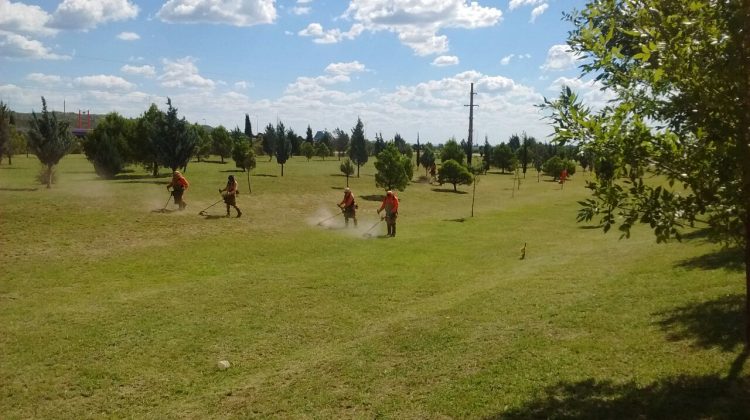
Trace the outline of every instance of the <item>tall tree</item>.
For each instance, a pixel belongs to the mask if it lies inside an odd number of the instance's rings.
[[[521,145],[521,138],[516,134],[512,134],[514,135],[511,135],[508,142],[508,146],[509,146],[512,152],[516,153],[520,147]]]
[[[305,142],[312,143],[310,144],[314,143],[314,139],[311,127],[308,125],[306,132]]]
[[[375,137],[375,141],[373,146],[373,154],[376,156],[385,149],[386,145],[386,143],[383,138],[382,133],[376,133]]]
[[[340,164],[340,170],[346,177],[346,185],[348,188],[349,184],[349,178],[354,172],[354,165],[353,165],[351,160],[350,159],[346,159],[343,163]]]
[[[363,123],[359,117],[356,124],[352,130],[350,154],[350,158],[357,167],[357,176],[359,179],[360,173],[360,167],[365,164],[366,164],[369,158],[367,148],[367,142],[365,138]]]
[[[678,237],[682,226],[705,225],[715,238],[744,247],[746,294],[745,334],[747,348],[750,344],[750,9],[749,0],[634,1],[612,0],[591,2],[580,11],[566,16],[573,26],[567,42],[573,53],[585,58],[583,74],[595,74],[598,81],[616,100],[596,112],[584,105],[576,93],[565,87],[557,100],[545,102],[555,129],[555,140],[561,144],[578,143],[584,151],[591,150],[598,161],[608,162],[613,171],[597,172],[597,179],[588,185],[592,193],[579,214],[579,221],[599,219],[605,232],[617,225],[625,238],[635,223],[644,222],[651,226],[658,242]],[[669,180],[669,186],[643,180],[656,173]]]
[[[414,145],[414,149],[416,153],[416,158],[415,160],[418,167],[420,164],[420,156],[421,148],[419,134],[417,136],[417,141],[415,147]]]
[[[324,142],[318,142],[320,143],[316,144],[314,149],[315,151],[315,155],[322,158],[322,160],[325,160],[325,156],[326,157],[330,155],[330,151]]]
[[[152,103],[147,111],[144,112],[137,120],[135,124],[135,133],[131,140],[131,153],[134,161],[142,164],[147,170],[150,169],[154,177],[159,175],[159,165],[156,145],[159,134],[159,128],[161,125],[161,120],[165,118],[164,113],[158,109],[156,105]]]
[[[528,166],[532,162],[534,150],[534,147],[536,143],[536,139],[527,135],[526,133],[523,133],[522,138],[522,143],[520,148],[517,153],[519,162],[523,173],[523,177],[525,178]]]
[[[406,159],[411,166],[411,160],[402,155],[393,143],[389,143],[383,151],[378,156],[374,165],[377,171],[375,176],[376,186],[388,190],[397,189],[402,192],[406,187],[410,179],[405,163]]]
[[[27,150],[27,143],[28,145],[27,137],[25,133],[19,130],[17,130],[14,124],[10,124],[10,143],[6,145],[6,156],[8,157],[8,161],[9,165],[12,164],[12,156],[16,154],[22,153]]]
[[[252,139],[253,136],[252,131],[252,127],[250,119],[249,114],[245,113],[245,119],[244,134],[248,139]]]
[[[434,153],[433,148],[429,146],[425,146],[424,150],[420,158],[420,165],[424,167],[427,175],[429,170],[435,163],[436,158]]]
[[[290,154],[291,148],[290,142],[288,141],[284,124],[280,121],[278,121],[276,129],[276,145],[275,150],[277,163],[281,165],[281,175],[283,178],[284,172],[284,166],[288,159]]]
[[[464,165],[466,155],[464,151],[454,138],[452,138],[446,142],[441,153],[441,161],[444,162],[448,160],[453,160],[462,165]]]
[[[289,128],[286,134],[287,139],[290,145],[290,156],[296,156],[300,155],[300,146],[303,141],[302,137],[296,134],[293,129]]]
[[[482,148],[482,170],[485,175],[490,167],[492,160],[492,147],[489,143],[487,138],[485,135],[485,140],[484,144]]]
[[[493,148],[491,155],[492,155],[492,162],[493,166],[501,169],[503,173],[507,172],[512,172],[517,164],[517,160],[510,146],[504,143],[501,143]]]
[[[11,112],[8,106],[4,102],[0,101],[0,162],[2,159],[2,157],[7,151],[10,148],[11,138],[10,120]]]
[[[309,142],[305,141],[300,147],[300,153],[307,158],[308,162],[314,156],[315,152],[313,144]]]
[[[266,127],[263,135],[262,142],[262,148],[263,152],[269,156],[269,162],[271,161],[275,153],[276,143],[276,129],[270,122]]]
[[[206,129],[204,126],[194,123],[190,128],[193,132],[196,137],[196,149],[194,154],[196,158],[200,161],[209,157],[213,148],[213,140],[210,133]]]
[[[29,146],[31,150],[45,167],[42,179],[46,184],[50,189],[53,179],[53,168],[69,151],[73,144],[73,140],[69,130],[68,122],[58,121],[54,112],[48,112],[45,98],[42,96],[42,112],[40,116],[32,111],[32,125],[29,134]]]
[[[160,163],[164,166],[169,167],[172,171],[186,167],[194,152],[197,141],[195,134],[189,129],[189,125],[184,117],[178,118],[177,113],[177,109],[172,106],[171,99],[167,98],[168,109],[164,119],[160,120],[159,136],[157,137],[156,148]]]
[[[473,176],[466,167],[453,160],[448,160],[442,163],[441,167],[438,171],[438,181],[441,185],[444,183],[451,183],[454,188],[454,192],[457,192],[457,184],[467,185],[471,185],[473,181]]]
[[[134,130],[134,124],[129,120],[112,111],[99,121],[95,129],[86,136],[82,142],[83,149],[87,159],[91,161],[98,176],[109,180],[122,171],[125,165],[132,160],[132,154],[129,147]]]
[[[394,137],[393,142],[396,147],[399,151],[401,153],[411,158],[412,154],[412,149],[406,141],[400,134],[396,133]]]
[[[214,154],[219,155],[222,163],[224,163],[226,158],[231,157],[234,144],[232,137],[227,129],[222,125],[215,127],[211,133],[212,145],[212,150]]]
[[[338,160],[341,160],[341,155],[346,151],[349,146],[350,139],[348,134],[344,131],[338,128],[336,128],[333,133],[334,138],[333,145],[334,143],[334,148],[337,152]]]

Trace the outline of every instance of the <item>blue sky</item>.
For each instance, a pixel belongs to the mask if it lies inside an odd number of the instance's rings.
[[[361,116],[369,139],[381,131],[387,140],[397,133],[414,143],[418,132],[422,142],[441,143],[451,137],[466,138],[468,131],[468,107],[470,83],[476,83],[475,141],[498,143],[523,130],[543,140],[551,132],[535,105],[545,96],[554,98],[563,84],[577,89],[590,103],[600,103],[607,98],[590,79],[580,80],[575,57],[564,45],[569,24],[561,20],[562,12],[584,7],[580,0],[349,0],[180,0],[158,1],[115,0],[16,1],[0,0],[0,99],[21,113],[41,109],[40,96],[45,96],[52,109],[101,113],[116,111],[128,117],[139,116],[153,102],[164,110],[167,96],[188,120],[211,125],[243,126],[245,113],[250,115],[254,130],[278,119],[302,135],[309,124],[314,131],[339,127],[349,131]]]

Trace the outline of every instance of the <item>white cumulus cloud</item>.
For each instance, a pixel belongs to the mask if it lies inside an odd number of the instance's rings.
[[[140,39],[140,37],[137,33],[131,32],[121,32],[121,33],[117,35],[117,38],[121,40],[128,41],[132,41]]]
[[[310,13],[311,9],[310,7],[302,6],[296,6],[291,9],[292,13],[296,15],[305,15]]]
[[[614,93],[604,89],[604,85],[600,82],[592,79],[588,80],[577,78],[559,77],[553,81],[547,89],[549,91],[560,92],[562,88],[566,86],[577,92],[586,104],[591,107],[597,109],[603,108],[609,102],[616,99],[616,95]]]
[[[533,6],[538,5],[545,2],[545,0],[510,0],[509,5],[509,10],[513,10],[520,7],[527,6]]]
[[[53,15],[50,26],[61,29],[84,30],[92,29],[103,23],[111,21],[120,21],[135,18],[139,12],[139,7],[129,0],[64,0],[57,8]]]
[[[439,67],[451,66],[459,64],[459,59],[457,56],[453,56],[441,55],[443,56],[436,57],[431,64],[431,65]]]
[[[135,85],[120,77],[111,75],[105,75],[100,75],[82,76],[74,79],[73,84],[81,88],[96,90],[114,90],[125,91],[133,89]]]
[[[531,14],[530,23],[534,23],[537,17],[541,15],[548,9],[549,5],[548,6],[547,2],[536,7],[532,10]]]
[[[344,17],[355,22],[349,30],[345,32],[338,29],[323,30],[322,26],[317,23],[310,24],[305,30],[298,32],[302,36],[313,36],[316,43],[330,43],[339,42],[345,38],[352,39],[366,30],[371,32],[388,31],[397,34],[399,41],[421,56],[444,53],[450,48],[447,36],[438,33],[445,28],[458,28],[471,29],[492,26],[501,21],[502,13],[498,8],[480,6],[477,1],[457,0],[351,0]]]
[[[202,77],[199,73],[193,57],[189,56],[174,60],[165,59],[162,61],[163,67],[163,73],[158,77],[163,87],[176,88],[213,89],[217,83],[212,80]]]
[[[131,65],[123,65],[120,70],[124,73],[129,74],[142,76],[147,77],[153,77],[156,75],[156,71],[154,67],[150,65],[135,66]]]
[[[0,30],[29,35],[54,35],[57,31],[47,26],[51,19],[50,15],[38,6],[15,2],[17,3],[6,0],[0,0]]]
[[[349,75],[353,73],[362,72],[366,71],[366,67],[362,64],[357,61],[347,62],[331,63],[325,68],[325,72],[336,75]]]
[[[274,0],[168,0],[160,9],[157,15],[162,21],[173,23],[200,23],[223,24],[238,26],[247,26],[273,23],[277,16]]]
[[[37,59],[54,60],[69,59],[71,56],[56,54],[39,41],[25,37],[25,36],[4,31],[0,31],[0,57],[4,57],[16,59]]]
[[[549,71],[563,71],[572,68],[575,64],[579,56],[571,50],[568,45],[559,44],[557,45],[553,45],[548,51],[546,61],[541,67],[542,70]]]
[[[37,83],[47,85],[51,85],[58,84],[62,82],[61,76],[55,75],[49,75],[41,73],[29,73],[24,79]]]
[[[363,30],[363,26],[359,24],[352,25],[349,31],[345,32],[342,32],[338,29],[324,30],[322,26],[318,23],[311,23],[304,29],[298,32],[298,36],[313,37],[315,43],[323,44],[338,43],[345,39],[349,39],[350,40],[355,38],[361,34]]]

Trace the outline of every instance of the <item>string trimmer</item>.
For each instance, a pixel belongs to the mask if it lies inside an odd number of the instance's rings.
[[[367,238],[372,236],[372,234],[370,232],[384,220],[384,219],[382,216],[381,219],[370,227],[362,236]]]
[[[342,209],[341,213],[335,214],[332,216],[326,218],[317,223],[318,226],[322,226],[323,223],[336,217],[340,216],[343,212],[343,210]]]
[[[163,213],[167,212],[167,207],[172,198],[173,194],[173,191],[169,191],[169,196],[163,208],[157,210],[158,212]]]
[[[209,206],[203,210],[198,213],[198,215],[204,216],[206,215],[205,212],[212,207],[219,203],[223,201],[223,198],[221,198],[221,199],[214,203]]]

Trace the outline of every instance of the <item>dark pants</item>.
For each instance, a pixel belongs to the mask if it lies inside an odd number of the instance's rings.
[[[179,206],[180,211],[186,207],[186,204],[183,199],[184,189],[178,187],[174,187],[172,193],[172,194],[174,198],[174,203]]]
[[[389,236],[395,236],[396,234],[396,225],[397,213],[386,213],[385,219]]]

